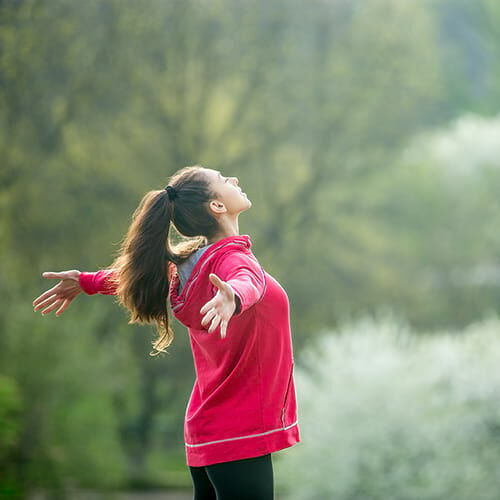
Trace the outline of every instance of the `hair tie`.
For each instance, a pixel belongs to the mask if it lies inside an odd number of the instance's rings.
[[[177,199],[178,194],[174,187],[168,185],[164,188],[167,192],[169,200],[173,201],[176,197]]]

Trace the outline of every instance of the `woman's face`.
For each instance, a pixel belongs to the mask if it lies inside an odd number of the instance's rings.
[[[239,186],[238,178],[234,177],[226,177],[217,170],[209,169],[203,169],[209,178],[212,189],[217,196],[215,200],[210,203],[211,209],[219,213],[226,213],[230,215],[236,215],[250,208],[253,205],[246,195]]]

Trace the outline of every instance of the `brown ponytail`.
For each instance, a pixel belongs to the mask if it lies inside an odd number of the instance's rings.
[[[171,201],[165,189],[149,191],[142,199],[132,217],[132,222],[122,242],[116,258],[109,268],[115,270],[113,274],[116,284],[118,302],[130,311],[129,324],[156,322],[158,335],[153,344],[152,356],[165,352],[167,347],[172,343],[174,335],[170,325],[167,306],[170,279],[169,270],[169,263],[179,264],[186,260],[193,251],[207,243],[207,239],[213,236],[218,230],[217,219],[209,213],[208,202],[216,196],[210,188],[208,178],[199,165],[181,169],[167,181],[176,191],[176,198]],[[180,235],[191,238],[172,247],[169,240],[171,222]]]

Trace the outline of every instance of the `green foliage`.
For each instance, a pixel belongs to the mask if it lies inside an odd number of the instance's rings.
[[[258,9],[239,2],[215,2],[200,9],[198,0],[178,2],[149,1],[144,3],[93,0],[77,3],[60,0],[46,4],[28,0],[16,7],[3,5],[0,68],[6,76],[0,83],[0,117],[8,132],[0,137],[0,151],[4,156],[1,246],[20,269],[77,266],[89,269],[106,265],[126,229],[131,214],[145,190],[163,186],[167,175],[188,163],[203,163],[239,176],[255,207],[243,216],[242,231],[252,234],[256,251],[266,267],[282,280],[293,302],[293,316],[300,338],[305,330],[331,324],[347,310],[374,306],[373,289],[384,288],[382,273],[369,273],[369,267],[381,267],[391,246],[390,235],[382,234],[376,209],[384,195],[377,185],[400,144],[431,119],[433,104],[441,92],[435,28],[427,10],[417,2],[378,0],[331,3],[315,2],[313,9],[296,0],[260,2]],[[330,274],[335,278],[321,287],[319,277]]]
[[[21,403],[18,386],[13,379],[4,375],[0,375],[0,498],[15,498],[18,492],[22,487],[16,479],[11,463],[12,457],[19,442],[21,423]]]
[[[186,362],[187,339],[179,336],[169,355],[156,358],[149,357],[154,328],[146,336],[144,329],[130,328],[123,314],[113,314],[111,297],[101,303],[81,296],[61,318],[50,315],[43,317],[27,308],[25,299],[11,297],[5,310],[10,313],[1,315],[2,326],[0,364],[9,378],[16,381],[22,408],[16,421],[10,422],[17,425],[20,438],[10,443],[8,461],[0,461],[3,477],[8,472],[17,489],[29,482],[31,487],[63,492],[69,487],[110,488],[154,484],[160,486],[186,486],[188,479],[182,444],[182,417],[192,378],[192,367]],[[6,399],[5,416],[14,406],[14,400]],[[2,426],[7,446],[10,426]],[[4,394],[13,398],[6,383]]]
[[[496,311],[498,306],[498,271],[494,256],[498,251],[500,240],[495,228],[500,222],[500,212],[497,201],[500,184],[500,172],[498,159],[500,151],[500,123],[498,119],[468,114],[441,129],[429,130],[413,139],[400,159],[400,165],[389,182],[387,206],[391,214],[387,222],[397,229],[399,248],[403,249],[396,264],[402,277],[406,275],[411,286],[402,291],[413,324],[416,317],[427,318],[427,324],[460,327],[474,321],[480,308],[484,311]]]
[[[302,442],[282,455],[277,463],[278,486],[288,492],[289,499],[441,500],[445,498],[495,500],[499,491],[498,464],[500,457],[500,373],[498,361],[500,355],[499,318],[492,316],[461,331],[434,332],[434,336],[417,336],[403,320],[391,314],[344,324],[335,332],[327,332],[303,351],[298,362],[297,387],[302,435]]]
[[[428,4],[431,8],[441,34],[441,42],[438,47],[438,56],[442,62],[446,93],[440,106],[441,117],[453,118],[465,112],[471,111],[489,116],[499,112],[500,84],[500,9],[497,0],[479,0],[472,2],[465,0],[429,0]]]
[[[34,314],[26,314],[26,306],[24,302],[10,303],[10,314],[4,318],[3,347],[0,357],[3,370],[17,382],[22,403],[22,413],[18,423],[21,427],[22,437],[17,443],[12,459],[19,478],[29,478],[33,486],[51,488],[73,485],[112,486],[124,481],[126,471],[126,464],[120,441],[118,422],[119,413],[130,413],[134,406],[134,372],[123,343],[117,336],[107,343],[99,342],[91,333],[100,319],[102,308],[92,308],[86,315],[74,313],[65,319],[41,318]],[[114,406],[121,395],[125,402],[125,407]]]
[[[3,461],[10,450],[16,442],[18,438],[20,425],[19,417],[21,405],[18,388],[14,381],[8,377],[0,374],[0,461]]]

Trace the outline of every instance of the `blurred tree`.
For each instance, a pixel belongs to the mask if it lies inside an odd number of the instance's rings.
[[[440,33],[439,54],[443,69],[443,76],[447,90],[441,101],[441,113],[444,118],[454,118],[466,111],[473,111],[488,115],[498,113],[500,104],[500,38],[499,23],[500,15],[499,4],[494,0],[479,0],[475,2],[464,0],[432,0],[428,3],[434,10]]]
[[[307,85],[301,87],[305,98],[296,143],[280,149],[272,159],[273,165],[266,179],[269,194],[258,212],[261,222],[258,233],[263,250],[289,291],[294,305],[294,321],[301,340],[319,328],[336,322],[339,317],[375,307],[388,298],[397,298],[393,290],[402,285],[398,278],[400,270],[393,265],[398,249],[394,234],[383,227],[383,214],[387,194],[383,188],[384,179],[391,175],[395,154],[410,136],[433,120],[430,108],[441,92],[438,64],[435,52],[436,36],[432,20],[423,6],[416,2],[406,2],[372,0],[368,2],[340,2],[319,5],[317,9],[299,13],[313,48],[299,63]]]
[[[428,324],[459,327],[475,320],[478,311],[496,311],[500,298],[500,265],[498,261],[500,239],[495,229],[500,221],[500,212],[497,201],[500,184],[500,120],[471,114],[460,118],[445,128],[427,132],[414,138],[401,158],[401,166],[387,182],[392,195],[386,222],[397,227],[407,244],[400,256],[410,287],[401,293],[408,303],[409,319],[427,318]],[[405,196],[397,196],[404,191]]]
[[[14,498],[18,491],[22,489],[22,484],[12,467],[12,456],[17,446],[21,427],[20,417],[21,413],[21,400],[18,387],[13,379],[4,375],[0,375],[0,469],[3,473],[0,477],[0,497],[5,498]]]

